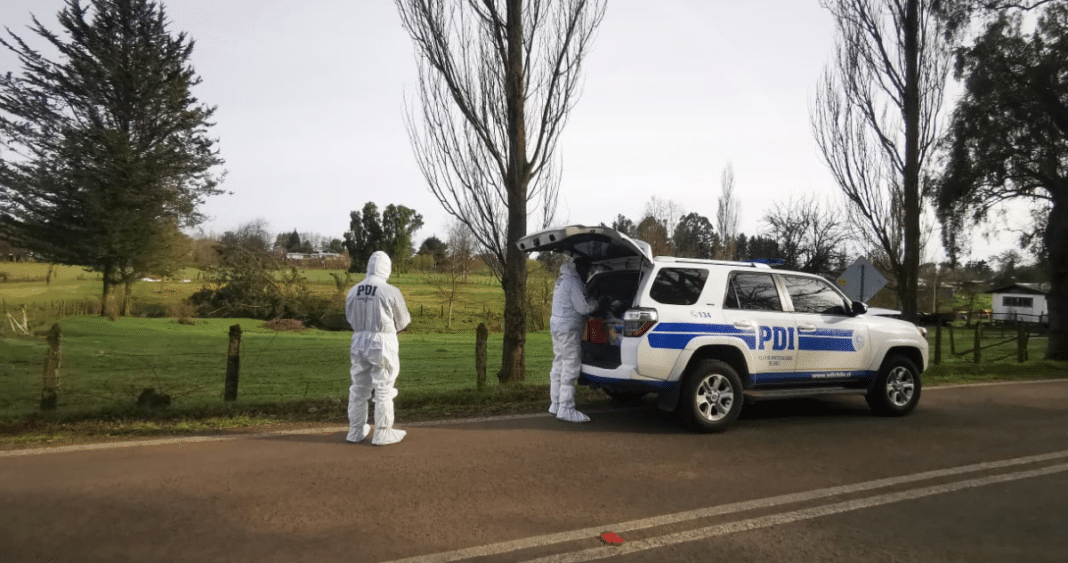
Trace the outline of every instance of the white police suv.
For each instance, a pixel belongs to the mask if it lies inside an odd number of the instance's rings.
[[[517,245],[526,252],[559,252],[593,261],[587,285],[590,295],[612,303],[604,310],[593,313],[587,324],[580,383],[602,389],[616,400],[629,401],[656,392],[660,409],[677,412],[683,422],[696,431],[722,432],[739,416],[744,398],[752,400],[841,393],[863,394],[875,414],[903,417],[915,408],[921,395],[921,374],[927,367],[928,345],[921,328],[904,321],[867,314],[866,304],[851,301],[827,280],[812,274],[772,269],[765,264],[652,256],[649,245],[610,228],[577,225],[538,232],[521,239]]]

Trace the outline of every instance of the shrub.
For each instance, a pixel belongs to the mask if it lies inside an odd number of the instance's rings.
[[[188,300],[180,300],[167,306],[167,316],[175,318],[179,324],[190,325],[196,324],[193,320],[197,315],[197,308],[193,303]]]
[[[219,265],[207,272],[207,277],[220,285],[216,287],[204,287],[190,297],[190,301],[198,309],[201,316],[210,317],[244,317],[261,319],[290,318],[307,322],[316,320],[327,311],[329,300],[312,294],[308,289],[304,279],[294,267],[286,267],[284,263],[268,253],[235,246],[221,246],[216,248],[219,254]]]
[[[295,319],[273,319],[261,325],[261,326],[270,330],[279,331],[300,332],[306,330],[307,328],[303,322]]]

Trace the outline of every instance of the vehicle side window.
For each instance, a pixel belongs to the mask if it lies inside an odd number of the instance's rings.
[[[707,280],[708,270],[697,268],[663,268],[658,272],[650,290],[650,297],[660,303],[674,305],[693,305],[698,301]]]
[[[776,286],[770,274],[736,273],[731,278],[728,288],[728,292],[724,302],[724,308],[731,309],[771,311],[783,311],[782,305]]]
[[[838,315],[845,315],[847,310],[845,301],[840,294],[831,287],[829,283],[822,279],[797,276],[784,275],[783,277],[795,311],[802,313],[812,313]]]

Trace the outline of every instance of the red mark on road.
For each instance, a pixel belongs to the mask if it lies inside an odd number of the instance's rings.
[[[602,542],[608,545],[621,545],[624,541],[622,537],[617,534],[613,532],[605,532],[600,535],[599,538]]]

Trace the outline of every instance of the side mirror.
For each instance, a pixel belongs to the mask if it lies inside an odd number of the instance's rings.
[[[858,301],[853,301],[851,307],[851,312],[852,316],[859,316],[867,313],[868,309],[867,305],[865,303]]]

